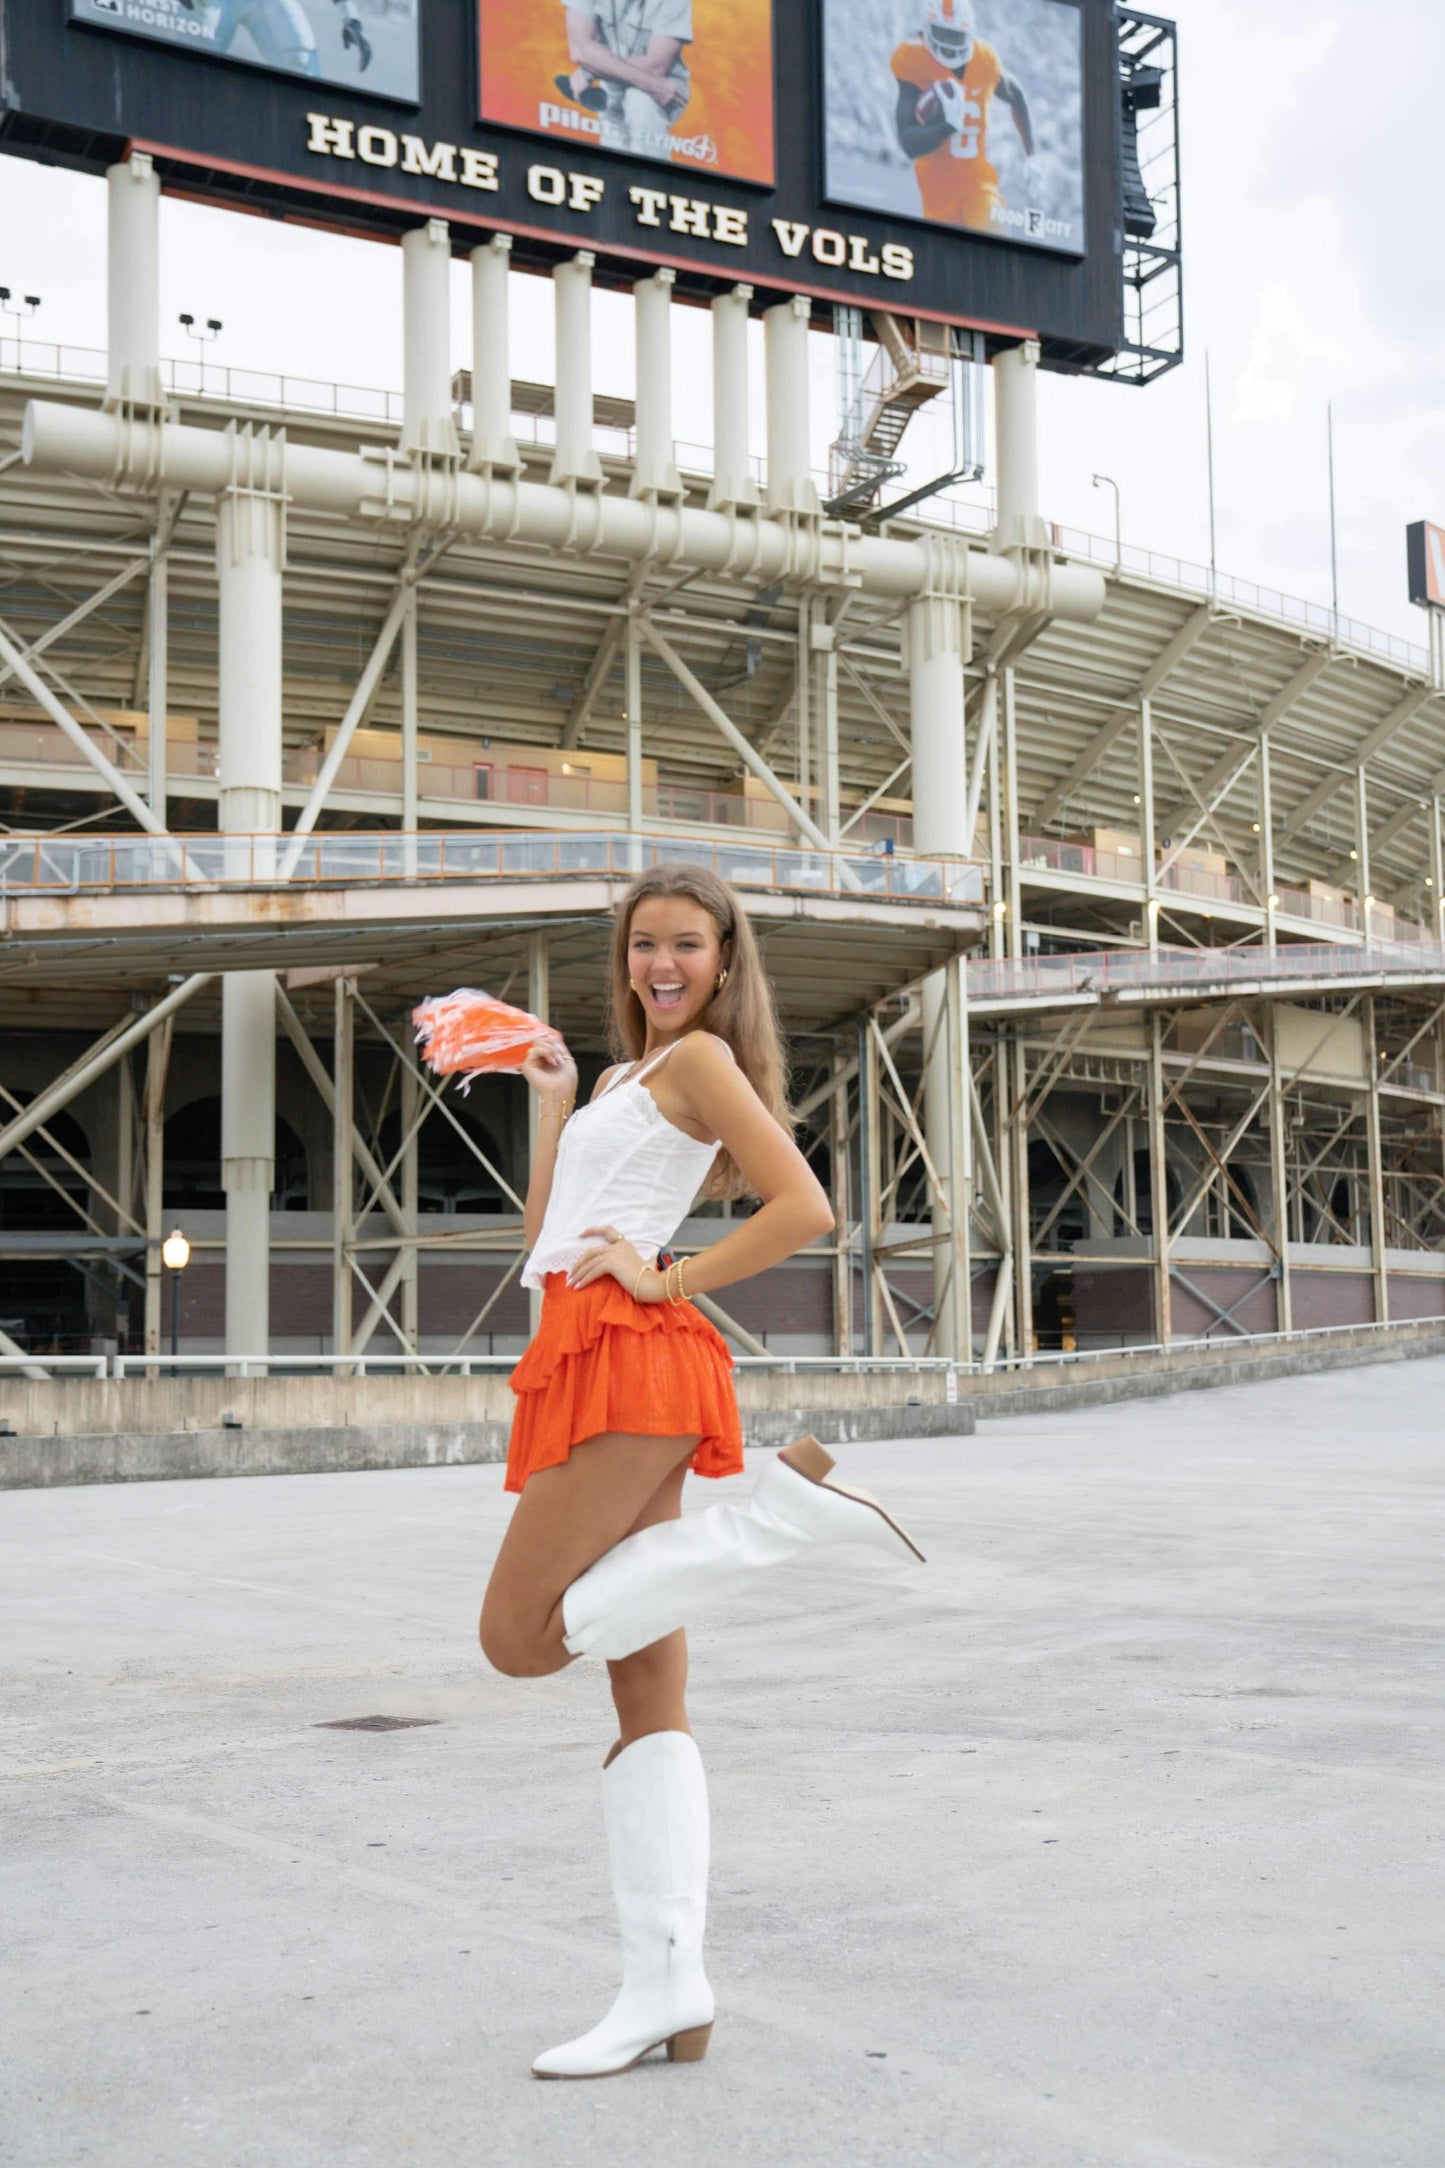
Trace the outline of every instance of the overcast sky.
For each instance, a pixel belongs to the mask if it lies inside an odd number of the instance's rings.
[[[1325,412],[1334,400],[1341,610],[1420,643],[1424,619],[1405,600],[1403,526],[1418,516],[1445,522],[1445,267],[1430,199],[1439,159],[1439,86],[1445,79],[1444,0],[1158,0],[1180,23],[1188,362],[1144,391],[1050,376],[1043,386],[1042,498],[1045,515],[1069,526],[1111,533],[1113,500],[1090,480],[1099,471],[1118,479],[1125,540],[1200,561],[1208,556],[1203,354],[1209,348],[1214,392],[1218,557],[1222,569],[1328,604],[1330,589]],[[186,351],[179,311],[224,319],[217,359],[364,385],[400,385],[399,251],[170,200],[163,206],[163,347]],[[0,158],[0,284],[44,297],[35,332],[86,346],[104,344],[104,183]],[[709,435],[706,317],[679,310],[677,436],[695,440]],[[513,374],[543,378],[551,372],[550,314],[544,287],[518,280]],[[598,306],[597,388],[629,393],[632,364],[628,306],[608,296]],[[833,431],[831,341],[814,341],[818,458]],[[457,265],[454,360],[469,359],[464,267]],[[909,435],[921,479],[937,446]]]

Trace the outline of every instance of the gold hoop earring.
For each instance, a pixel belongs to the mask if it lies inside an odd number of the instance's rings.
[[[726,982],[729,975],[728,967],[724,967],[717,976],[714,989],[715,994],[721,991]]]

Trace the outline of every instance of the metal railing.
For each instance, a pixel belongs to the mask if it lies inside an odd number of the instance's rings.
[[[826,853],[752,842],[713,843],[610,831],[549,832],[528,830],[490,833],[440,831],[363,833],[323,831],[304,836],[205,834],[167,839],[137,836],[7,838],[0,845],[0,895],[68,894],[190,887],[245,888],[436,883],[631,875],[682,855],[741,888],[928,904],[982,905],[985,870],[974,861],[922,859],[893,854]]]
[[[972,1002],[1016,998],[1049,999],[1072,995],[1174,988],[1194,993],[1213,987],[1267,980],[1310,981],[1426,972],[1445,978],[1445,943],[1423,939],[1417,943],[1341,947],[1306,943],[1222,949],[1121,950],[977,961],[968,966],[968,994]]]
[[[1308,630],[1424,675],[1430,666],[1427,648],[1312,602],[1177,556],[1054,524],[1054,545],[1069,556],[1127,571],[1164,586],[1235,603],[1257,615]],[[403,395],[395,391],[312,379],[186,357],[162,359],[162,381],[175,396],[402,425]],[[95,385],[106,382],[108,360],[103,350],[20,337],[0,336],[0,370]],[[943,524],[982,538],[992,530],[991,504],[943,492],[928,501],[927,524]],[[551,417],[515,413],[511,426],[517,438],[542,446],[555,441]],[[713,468],[712,447],[677,441],[675,458],[682,470],[707,475]],[[598,445],[628,459],[636,452],[633,431],[598,426]],[[813,476],[825,497],[831,491],[827,470],[817,469]],[[764,479],[763,461],[750,459],[756,479]],[[907,492],[906,478],[895,486],[894,496]],[[879,509],[887,517],[887,491]]]
[[[1445,1313],[1419,1317],[1295,1329],[1287,1332],[1235,1333],[1227,1340],[1208,1334],[1159,1342],[1126,1343],[1108,1349],[1035,1350],[1013,1362],[1001,1357],[992,1364],[921,1355],[734,1356],[735,1370],[787,1374],[907,1375],[943,1372],[959,1379],[1011,1372],[1034,1372],[1143,1356],[1165,1357],[1200,1350],[1235,1352],[1325,1341],[1345,1335],[1367,1336],[1445,1328]],[[161,1371],[246,1378],[281,1372],[342,1372],[370,1375],[404,1372],[472,1374],[514,1369],[516,1355],[370,1354],[237,1355],[181,1352],[58,1356],[41,1353],[0,1355],[0,1379],[42,1367],[49,1372],[95,1379],[124,1379]]]

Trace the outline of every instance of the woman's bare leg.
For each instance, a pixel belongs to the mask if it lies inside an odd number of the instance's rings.
[[[699,1441],[697,1437],[663,1437],[606,1432],[576,1445],[565,1463],[530,1476],[505,1534],[484,1598],[479,1628],[482,1649],[495,1668],[511,1676],[543,1676],[561,1669],[573,1660],[563,1644],[562,1596],[573,1580],[629,1533],[671,1474],[684,1469]]]
[[[627,1657],[608,1663],[613,1698],[619,1719],[620,1735],[614,1754],[638,1739],[658,1731],[690,1732],[685,1702],[688,1665],[686,1634],[680,1629]],[[629,1533],[680,1517],[682,1492],[687,1470],[685,1461],[673,1470],[638,1517]]]

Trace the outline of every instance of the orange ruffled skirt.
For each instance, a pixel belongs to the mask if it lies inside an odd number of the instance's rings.
[[[723,1477],[743,1471],[742,1439],[729,1350],[718,1331],[689,1303],[638,1303],[610,1274],[574,1290],[561,1272],[545,1275],[539,1329],[509,1379],[517,1400],[509,1446],[505,1489],[520,1493],[532,1472],[564,1463],[577,1443],[607,1431],[666,1436],[700,1436],[690,1467],[698,1476]]]

